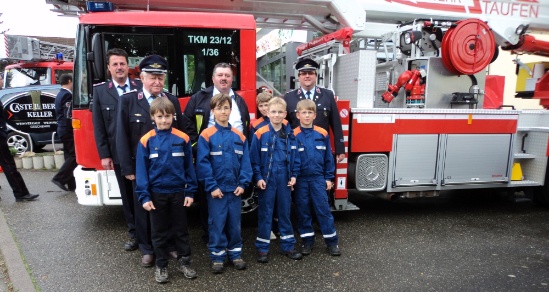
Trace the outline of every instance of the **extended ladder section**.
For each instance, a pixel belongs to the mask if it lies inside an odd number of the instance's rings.
[[[60,56],[57,54],[61,54],[64,61],[74,61],[74,47],[72,46],[65,45],[42,41],[32,37],[9,35],[5,34],[0,37],[0,59],[14,60],[19,61],[42,61],[57,60]]]
[[[44,60],[48,60],[57,59],[57,54],[62,52],[63,60],[66,61],[74,61],[74,46],[70,46],[41,41],[39,42],[40,50],[40,58]]]

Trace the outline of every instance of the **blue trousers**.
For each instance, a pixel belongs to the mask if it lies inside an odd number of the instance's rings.
[[[222,198],[213,198],[210,193],[205,192],[208,202],[208,226],[209,240],[208,247],[210,254],[211,262],[223,262],[227,255],[231,261],[235,259],[241,258],[242,248],[241,225],[241,200],[240,196],[235,196],[233,192],[224,192]]]
[[[280,249],[283,251],[292,251],[296,242],[293,231],[290,219],[291,195],[291,190],[288,186],[288,180],[287,168],[284,164],[279,166],[273,166],[269,180],[266,189],[260,192],[258,198],[259,203],[258,212],[258,234],[255,243],[256,247],[259,252],[268,252],[270,245],[270,234],[272,229],[273,212],[276,207],[278,218],[278,223],[280,235]]]
[[[321,229],[326,245],[338,245],[338,236],[334,224],[334,219],[332,215],[326,189],[326,181],[322,176],[316,177],[300,177],[297,181],[294,194],[298,217],[298,232],[301,238],[303,245],[314,245],[314,230],[312,225],[311,206],[315,213]]]

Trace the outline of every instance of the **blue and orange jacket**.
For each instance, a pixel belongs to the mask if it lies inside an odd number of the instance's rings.
[[[256,131],[260,128],[270,123],[270,121],[268,117],[264,117],[264,116],[257,119],[252,123],[251,122],[250,133],[248,139],[248,140],[251,145],[251,141],[252,141]]]
[[[223,127],[216,122],[215,125],[203,130],[198,139],[197,162],[197,170],[200,174],[200,182],[209,193],[219,188],[223,192],[233,192],[239,186],[246,189],[252,178],[252,173],[250,161],[248,144],[244,135],[237,129],[231,126]]]
[[[285,157],[274,157],[276,152],[274,150],[276,139],[280,139],[270,123],[262,127],[255,132],[252,142],[250,153],[251,162],[254,176],[253,179],[255,183],[260,180],[264,180],[268,185],[268,181],[271,174],[272,165],[273,161],[282,162],[280,161],[285,161],[287,166],[288,176],[289,178],[293,177],[297,178],[300,171],[300,160],[297,154],[297,146],[294,134],[288,122],[284,119],[282,129],[284,129],[286,136],[286,150]]]
[[[312,128],[304,128],[300,126],[295,128],[294,132],[297,142],[297,149],[301,163],[300,177],[304,178],[311,177],[324,177],[325,180],[332,180],[334,177],[334,170],[335,166],[330,144],[331,144],[327,131],[320,127],[316,126]]]
[[[193,163],[191,142],[188,135],[172,127],[168,130],[157,130],[156,128],[150,131],[141,138],[138,146],[136,158],[136,187],[135,191],[141,204],[150,201],[151,192],[158,193],[169,193],[184,192],[186,197],[193,197],[197,190],[197,179]]]

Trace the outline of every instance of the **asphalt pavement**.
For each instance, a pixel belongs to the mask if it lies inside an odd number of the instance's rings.
[[[33,202],[15,202],[4,176],[0,174],[0,250],[6,259],[10,277],[16,291],[183,291],[394,291],[528,291],[549,290],[549,209],[537,207],[528,200],[512,203],[491,195],[469,191],[462,194],[450,194],[437,198],[388,202],[360,197],[353,197],[361,211],[334,213],[343,255],[331,258],[325,251],[323,243],[318,240],[312,254],[300,261],[291,261],[278,253],[277,241],[272,242],[269,264],[256,264],[253,245],[256,235],[256,228],[252,218],[245,217],[242,232],[244,243],[243,258],[250,264],[246,271],[237,271],[229,266],[221,276],[210,273],[207,249],[200,239],[201,229],[196,220],[198,210],[191,210],[190,234],[193,251],[193,264],[199,274],[196,280],[187,280],[175,270],[175,262],[169,262],[170,283],[163,285],[154,282],[154,269],[140,267],[139,252],[125,252],[121,245],[126,239],[122,210],[119,206],[103,207],[80,206],[74,193],[61,191],[49,181],[55,171],[31,171],[23,170],[22,174],[31,192],[41,194],[40,198]]]

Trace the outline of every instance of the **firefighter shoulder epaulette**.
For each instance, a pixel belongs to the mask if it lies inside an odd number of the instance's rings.
[[[128,91],[122,94],[125,95],[131,93],[137,92],[137,89],[133,89],[133,90]]]
[[[93,85],[94,87],[105,84],[107,82],[99,82],[101,83],[97,83]]]

